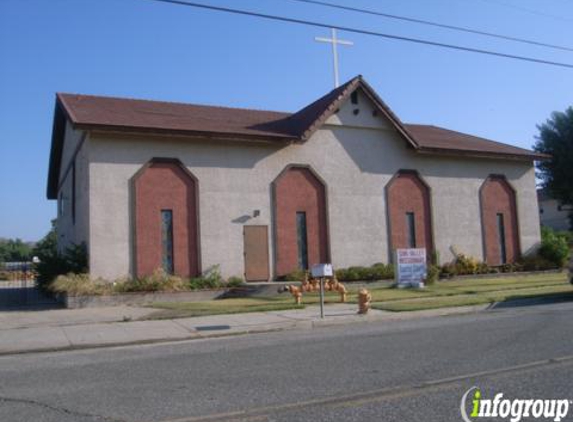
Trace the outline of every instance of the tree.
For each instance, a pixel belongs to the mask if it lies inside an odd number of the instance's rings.
[[[538,172],[538,177],[541,178],[543,187],[548,189],[551,196],[560,201],[563,205],[573,206],[573,107],[569,107],[563,112],[553,112],[551,116],[545,123],[538,125],[539,135],[534,146],[535,151],[552,155],[550,160],[539,162],[537,166]],[[572,216],[570,213],[570,220]]]
[[[24,242],[21,239],[18,238],[14,239],[0,239],[0,262],[12,262],[29,261],[31,257],[31,249],[30,245]]]
[[[78,245],[74,244],[67,247],[63,252],[59,252],[57,246],[57,239],[56,220],[52,220],[52,227],[49,233],[40,241],[36,245],[33,252],[40,260],[35,267],[38,274],[37,280],[40,287],[45,288],[59,275],[70,273],[88,273],[88,258],[86,245],[83,243]]]
[[[45,237],[36,244],[33,250],[33,255],[38,257],[42,261],[53,257],[58,255],[57,244],[56,219],[51,220],[52,227]]]

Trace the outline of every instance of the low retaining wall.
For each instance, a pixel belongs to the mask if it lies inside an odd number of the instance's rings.
[[[70,296],[66,294],[61,294],[57,296],[58,302],[68,309],[72,309],[115,306],[128,305],[144,305],[156,302],[194,302],[207,301],[222,297],[229,292],[228,288],[218,290],[209,290],[182,292],[137,292],[113,295],[95,296]]]
[[[71,309],[102,307],[129,305],[146,305],[155,302],[196,302],[213,300],[214,299],[246,297],[268,297],[278,295],[278,288],[283,285],[293,283],[272,282],[270,283],[250,283],[242,286],[225,289],[173,292],[137,292],[111,295],[95,296],[72,296],[65,294],[61,294],[57,296],[57,301],[66,308]]]

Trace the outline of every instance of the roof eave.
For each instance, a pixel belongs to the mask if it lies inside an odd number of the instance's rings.
[[[133,126],[110,125],[87,123],[79,123],[74,125],[76,129],[93,131],[110,133],[133,134],[151,134],[165,136],[172,136],[190,138],[213,139],[235,141],[248,141],[272,143],[283,142],[292,142],[297,140],[294,136],[246,134],[233,132],[199,131],[171,129],[154,128]]]
[[[52,127],[52,135],[48,173],[48,180],[46,194],[48,200],[57,199],[58,181],[59,173],[65,133],[65,129],[67,117],[63,107],[58,98],[57,97],[54,111],[54,115]]]
[[[443,148],[422,147],[417,148],[416,152],[420,154],[434,155],[461,156],[466,157],[483,158],[522,161],[541,161],[550,159],[551,157],[544,154],[537,154],[533,153],[529,154],[516,154],[499,152],[479,151],[472,151],[459,149]]]

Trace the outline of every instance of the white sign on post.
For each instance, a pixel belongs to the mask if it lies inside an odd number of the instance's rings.
[[[316,264],[311,267],[311,271],[312,277],[318,278],[325,277],[332,277],[333,275],[333,271],[332,264],[325,263],[323,264]]]
[[[427,274],[426,248],[418,248],[414,249],[396,249],[396,280],[399,287],[405,287],[409,286],[418,287],[423,287]]]

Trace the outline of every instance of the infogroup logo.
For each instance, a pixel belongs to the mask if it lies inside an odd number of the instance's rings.
[[[460,410],[462,418],[465,422],[474,422],[480,418],[491,418],[508,419],[512,422],[519,422],[524,418],[545,419],[559,422],[567,416],[572,401],[567,399],[504,399],[504,393],[496,393],[492,399],[486,399],[482,397],[481,391],[477,386],[473,386],[465,392],[461,399]],[[467,411],[468,407],[468,397],[471,401],[471,413],[468,415]],[[473,391],[473,397],[469,397]]]

